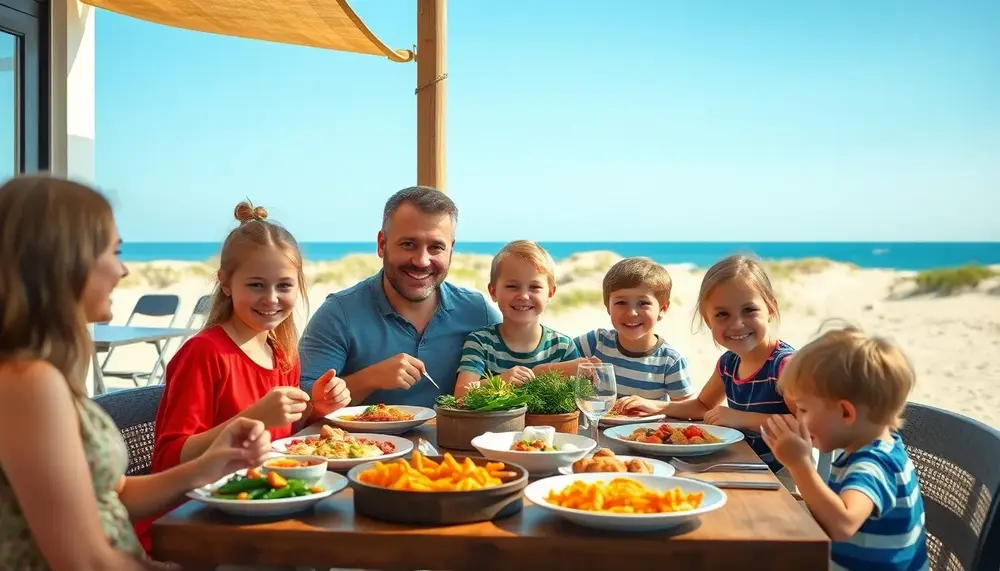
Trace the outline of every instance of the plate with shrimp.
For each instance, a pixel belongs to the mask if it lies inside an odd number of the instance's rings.
[[[436,417],[435,411],[430,408],[416,406],[396,405],[378,404],[348,407],[335,411],[325,417],[335,425],[346,430],[372,433],[391,434],[401,434],[413,429]]]
[[[697,456],[711,454],[744,439],[744,434],[738,430],[720,426],[686,423],[644,423],[612,427],[604,431],[604,435],[611,439],[619,441],[636,451],[656,455],[679,456]]]

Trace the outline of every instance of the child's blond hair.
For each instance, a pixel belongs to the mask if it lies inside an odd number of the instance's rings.
[[[670,300],[672,288],[672,280],[666,269],[649,258],[645,257],[633,257],[620,260],[609,269],[603,280],[603,296],[605,307],[609,304],[610,297],[613,292],[625,289],[644,287],[650,290],[661,306]]]
[[[527,240],[516,240],[505,245],[493,258],[490,271],[490,285],[494,285],[499,275],[501,263],[509,257],[514,257],[528,263],[537,271],[543,274],[548,281],[550,290],[556,286],[554,261],[547,251],[535,242]]]
[[[780,318],[778,302],[771,282],[764,268],[756,258],[745,255],[731,255],[717,262],[706,272],[701,285],[696,306],[696,311],[693,320],[708,324],[708,319],[704,307],[711,292],[720,285],[731,280],[738,279],[758,292],[763,299],[770,315],[776,319]]]
[[[809,395],[832,401],[843,400],[866,407],[871,421],[898,430],[902,425],[901,415],[909,395],[915,384],[915,374],[910,362],[901,349],[888,339],[868,335],[858,328],[850,325],[841,325],[824,333],[788,359],[778,380],[778,389],[793,400],[798,395]]]

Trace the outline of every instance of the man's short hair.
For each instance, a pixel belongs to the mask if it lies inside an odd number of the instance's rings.
[[[385,204],[383,215],[382,231],[387,231],[388,222],[403,203],[410,203],[423,213],[436,215],[447,214],[451,217],[453,226],[457,226],[458,216],[458,209],[452,200],[443,192],[435,188],[427,186],[413,186],[401,190],[392,195]]]

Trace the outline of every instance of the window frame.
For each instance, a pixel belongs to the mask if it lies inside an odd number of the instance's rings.
[[[49,68],[48,21],[49,3],[36,0],[0,0],[0,31],[18,37],[18,48],[15,52],[15,68],[18,73],[16,81],[20,89],[16,97],[17,113],[16,170],[20,173],[29,173],[47,170],[50,166],[49,129]]]

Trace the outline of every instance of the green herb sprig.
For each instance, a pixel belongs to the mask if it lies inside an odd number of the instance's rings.
[[[457,398],[452,395],[440,395],[436,400],[438,407],[478,412],[502,411],[515,409],[527,403],[528,397],[520,392],[511,385],[498,376],[488,373],[480,386],[470,391],[463,398]]]
[[[528,414],[566,414],[577,410],[576,398],[584,398],[593,395],[594,390],[592,382],[588,379],[575,376],[568,377],[558,371],[549,371],[538,375],[515,390],[527,398]]]

